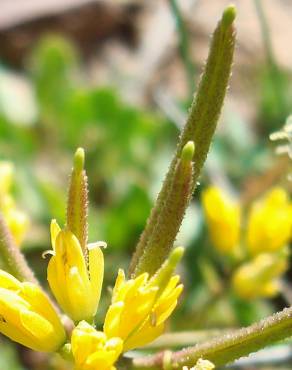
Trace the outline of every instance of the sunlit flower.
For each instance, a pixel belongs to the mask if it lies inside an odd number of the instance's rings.
[[[124,270],[119,270],[113,291],[112,301],[105,317],[103,331],[97,331],[94,326],[94,317],[97,311],[101,293],[104,269],[103,253],[99,247],[106,246],[104,242],[87,244],[87,179],[84,167],[84,152],[80,147],[75,154],[69,190],[66,227],[62,230],[54,219],[51,223],[51,234],[52,250],[44,253],[51,255],[47,271],[48,282],[60,307],[74,322],[76,326],[72,331],[70,343],[66,342],[66,333],[58,315],[48,298],[38,285],[19,281],[9,274],[0,270],[0,332],[17,342],[38,351],[57,352],[65,359],[74,362],[75,370],[115,370],[115,364],[122,352],[144,345],[152,341],[162,333],[166,321],[175,308],[183,288],[178,275],[172,275],[183,254],[183,247],[175,248],[155,274],[151,276],[145,272],[126,280]],[[13,200],[8,193],[2,205],[2,211],[13,209]],[[9,188],[9,176],[7,176],[6,185],[0,186],[0,195]]]
[[[292,206],[287,194],[283,188],[274,188],[261,200],[253,204],[249,214],[247,228],[247,245],[250,252],[253,255],[264,252],[274,252],[285,246],[291,237],[292,217]]]
[[[116,362],[122,351],[123,345],[122,339],[115,337],[108,339],[106,335],[103,332],[97,331],[90,325],[86,322],[82,320],[73,331],[71,339],[72,352],[75,360],[75,370],[115,370],[114,363]]]
[[[57,314],[46,296],[38,286],[34,284],[26,282],[21,283],[11,275],[1,270],[0,271],[0,332],[15,341],[25,346],[37,351],[52,352],[57,351],[65,341],[66,337],[64,329]]]
[[[288,262],[287,258],[288,254],[286,251],[280,251],[283,253],[277,254],[275,253],[271,254],[265,253],[260,254],[250,261],[239,267],[234,274],[232,280],[232,284],[235,291],[239,296],[245,299],[248,299],[260,297],[271,297],[275,295],[279,292],[279,277],[285,272],[288,267]]]
[[[66,229],[62,231],[54,219],[51,224],[51,236],[53,249],[51,258],[48,267],[48,279],[50,287],[62,309],[76,322],[83,320],[87,320],[91,321],[96,313],[100,297],[103,279],[104,267],[103,254],[98,244],[90,244],[87,246],[88,258],[88,265],[79,242],[72,232]]]
[[[227,197],[218,187],[209,187],[203,194],[202,200],[205,214],[210,235],[213,245],[217,248],[220,253],[228,254],[232,253],[239,243],[240,233],[240,206]]]
[[[150,278],[148,274],[144,273],[133,279],[126,280],[123,270],[119,270],[118,276],[113,291],[112,302],[107,312],[104,324],[104,331],[107,337],[119,337],[123,339],[124,343],[124,351],[142,346],[152,341],[160,335],[164,329],[164,323],[176,307],[178,298],[181,293],[183,288],[182,284],[178,284],[180,279],[178,275],[170,277],[178,259],[173,263],[172,258],[176,251],[174,253],[157,274]],[[177,247],[177,252],[181,253],[181,249]],[[168,268],[171,264],[171,269]]]

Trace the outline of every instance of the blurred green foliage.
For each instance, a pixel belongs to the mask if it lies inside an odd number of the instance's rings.
[[[28,86],[26,93],[30,96],[32,110],[30,122],[13,121],[8,107],[0,116],[0,157],[13,160],[17,167],[17,189],[27,208],[34,218],[33,223],[40,223],[47,227],[49,220],[53,217],[64,223],[67,174],[70,167],[72,154],[78,146],[84,147],[87,155],[86,167],[89,178],[91,209],[90,240],[105,239],[113,249],[124,249],[133,248],[137,236],[141,231],[151,206],[152,200],[148,190],[154,175],[151,164],[160,153],[167,148],[173,129],[163,117],[129,105],[111,88],[91,86],[82,75],[79,55],[71,43],[58,36],[48,36],[40,41],[28,59],[28,76],[25,81]],[[35,240],[40,248],[45,248],[44,241]],[[14,100],[9,108],[14,111]],[[19,87],[15,80],[15,90]],[[10,71],[2,71],[9,75]]]

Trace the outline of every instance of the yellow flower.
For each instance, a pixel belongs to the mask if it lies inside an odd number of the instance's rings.
[[[116,362],[122,351],[123,345],[122,339],[115,337],[108,339],[106,335],[103,332],[97,331],[90,325],[86,322],[82,320],[73,331],[71,339],[72,352],[75,360],[75,370],[115,370],[114,363]]]
[[[220,253],[229,254],[238,246],[240,235],[240,207],[237,203],[233,202],[221,192],[220,188],[211,187],[204,191],[202,201],[205,214],[210,235],[213,245],[217,248]]]
[[[17,209],[15,202],[13,198],[10,193],[10,189],[12,184],[13,179],[14,169],[13,165],[9,162],[2,161],[4,162],[0,162],[0,209],[4,217],[16,245],[21,245],[29,226],[28,216],[27,218],[26,214]]]
[[[287,256],[287,252],[286,250],[279,254],[273,253],[274,254],[262,253],[249,262],[244,264],[237,269],[232,278],[232,284],[235,291],[239,296],[245,299],[249,299],[261,297],[271,297],[277,294],[279,290],[279,277],[284,273],[288,266]]]
[[[286,245],[291,237],[292,217],[292,206],[284,189],[280,188],[274,188],[261,200],[253,204],[249,214],[247,228],[247,243],[250,253],[253,255],[264,252],[274,252]]]
[[[39,287],[31,283],[25,282],[21,283],[11,275],[1,270],[0,271],[0,332],[17,342],[36,351],[51,352],[57,351],[63,344],[66,338],[65,332],[61,322],[57,314],[46,296]]]
[[[53,249],[52,256],[49,263],[47,275],[50,287],[62,309],[76,322],[83,320],[92,320],[96,313],[100,297],[102,285],[104,269],[103,253],[97,244],[90,244],[87,246],[88,258],[88,265],[78,240],[70,230],[61,230],[54,219],[51,224],[51,236]]]
[[[107,337],[119,337],[123,339],[124,343],[124,351],[142,346],[152,341],[160,335],[164,329],[164,323],[176,307],[178,298],[181,293],[183,288],[182,284],[178,284],[180,279],[178,275],[169,277],[182,254],[182,248],[177,248],[163,266],[160,271],[150,279],[147,273],[143,273],[134,279],[126,280],[123,270],[119,270],[118,276],[113,290],[112,303],[107,312],[104,324],[104,331]]]
[[[199,359],[194,367],[191,367],[190,369],[186,366],[183,367],[183,370],[212,370],[216,368],[215,367],[213,363],[207,360]]]
[[[1,197],[9,193],[12,183],[14,168],[12,163],[7,161],[1,161],[0,164],[0,195]]]
[[[21,245],[26,234],[29,226],[29,222],[28,218],[26,214],[16,209],[11,208],[10,211],[5,214],[4,215],[5,218],[9,229],[10,230],[15,242],[17,246]]]

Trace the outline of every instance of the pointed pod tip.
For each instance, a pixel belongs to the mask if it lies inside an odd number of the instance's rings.
[[[193,141],[188,141],[184,146],[182,150],[181,159],[184,161],[190,162],[193,158],[194,153],[195,149],[195,145]]]
[[[82,148],[78,148],[75,153],[74,158],[74,170],[78,172],[80,172],[82,171],[84,167],[85,157],[84,149]]]
[[[236,8],[234,4],[229,4],[231,5],[227,6],[223,13],[222,18],[222,25],[226,28],[230,26],[233,22],[236,17]]]
[[[182,247],[177,247],[170,253],[169,260],[170,264],[174,266],[176,266],[178,264],[182,257],[184,253],[184,248]]]

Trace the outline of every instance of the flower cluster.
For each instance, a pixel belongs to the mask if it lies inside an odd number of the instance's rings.
[[[48,267],[48,281],[51,289],[58,303],[63,310],[75,323],[84,320],[92,321],[96,313],[100,297],[102,285],[104,268],[103,254],[98,243],[87,246],[87,262],[86,260],[79,241],[75,235],[69,230],[66,229],[62,230],[54,219],[51,223],[51,241],[53,249],[51,258]]]
[[[71,340],[73,356],[78,370],[110,369],[121,353],[144,345],[152,341],[162,333],[165,322],[175,308],[179,296],[182,290],[182,286],[179,282],[179,276],[171,276],[174,269],[182,254],[182,248],[176,248],[171,254],[169,258],[157,273],[151,279],[146,272],[133,279],[126,279],[123,270],[119,270],[112,295],[112,302],[106,314],[103,331],[98,331],[87,323],[92,323],[97,310],[101,291],[103,276],[103,254],[98,242],[87,245],[88,264],[85,258],[79,241],[71,231],[65,229],[61,230],[55,221],[52,221],[51,230],[53,251],[48,267],[48,280],[52,291],[61,308],[77,325],[73,331]]]
[[[52,250],[45,253],[51,255],[47,271],[47,276],[50,288],[61,309],[74,322],[74,327],[70,334],[66,334],[58,309],[52,304],[47,296],[37,284],[19,281],[9,274],[0,270],[0,332],[17,342],[34,350],[49,352],[59,352],[65,357],[74,359],[75,370],[113,370],[115,363],[123,352],[142,346],[152,341],[162,333],[165,322],[175,308],[183,288],[178,275],[172,275],[183,253],[183,248],[175,248],[159,270],[151,277],[147,272],[127,279],[123,270],[119,270],[113,290],[111,303],[107,311],[102,330],[96,330],[94,320],[98,307],[102,288],[104,269],[104,259],[101,247],[105,246],[105,242],[87,243],[85,218],[88,212],[81,207],[87,207],[87,194],[85,172],[83,168],[84,154],[80,149],[76,152],[69,193],[69,203],[73,200],[77,203],[68,205],[70,219],[62,230],[54,219],[51,223],[51,236]]]
[[[123,339],[124,345],[124,349],[127,350],[142,346],[152,341],[162,333],[166,319],[168,318],[176,306],[178,298],[182,291],[183,286],[178,284],[180,279],[178,275],[170,277],[169,273],[165,274],[172,265],[171,273],[177,262],[176,259],[181,256],[182,248],[176,248],[170,257],[157,273],[150,279],[147,273],[140,274],[136,279],[126,280],[123,270],[119,271],[115,286],[113,291],[112,302],[106,314],[104,325],[104,331],[108,337],[118,337]]]
[[[0,210],[2,213],[16,245],[20,246],[23,240],[28,228],[29,224],[28,218],[25,213],[24,213],[17,208],[14,200],[11,194],[11,187],[13,182],[14,168],[11,162],[2,161],[0,164]]]
[[[288,254],[287,245],[291,237],[292,219],[292,205],[284,189],[277,187],[272,189],[264,196],[252,204],[247,213],[247,217],[244,224],[242,218],[243,210],[239,203],[230,199],[218,188],[212,187],[203,192],[203,205],[211,239],[214,246],[220,253],[237,259],[240,264],[233,273],[232,284],[236,293],[243,298],[268,297],[274,296],[279,290],[279,279],[288,267]]]
[[[66,340],[65,331],[57,313],[47,297],[43,292],[41,288],[29,282],[20,282],[11,275],[1,270],[0,271],[0,332],[7,336],[13,340],[36,351],[53,352],[58,350]]]
[[[214,246],[217,248],[220,253],[225,254],[233,253],[236,248],[238,247],[240,238],[240,232],[241,210],[239,204],[224,196],[224,195],[217,187],[209,187],[203,194],[202,200],[208,225],[210,237]]]

